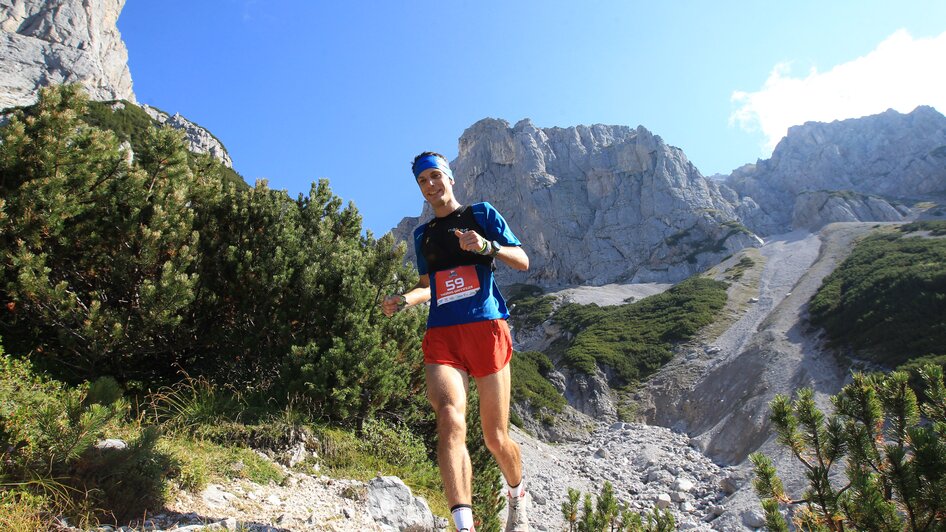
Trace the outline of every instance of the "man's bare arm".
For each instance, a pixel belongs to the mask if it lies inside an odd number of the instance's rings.
[[[495,256],[495,257],[514,269],[522,271],[528,270],[529,266],[529,258],[522,248],[518,246],[503,246]]]
[[[523,249],[518,246],[502,246],[495,257],[507,265],[517,270],[524,271],[529,269],[529,258]],[[474,231],[470,230],[465,232],[455,231],[455,235],[459,240],[460,247],[464,250],[479,253],[487,248],[490,242]]]
[[[428,275],[420,275],[417,283],[414,288],[400,295],[391,295],[386,297],[382,303],[382,310],[386,316],[391,316],[400,310],[419,304],[426,302],[431,298],[430,281]]]

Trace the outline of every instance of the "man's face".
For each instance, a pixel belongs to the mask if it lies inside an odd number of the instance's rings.
[[[424,197],[434,208],[448,203],[452,200],[453,196],[451,179],[442,171],[438,168],[428,168],[421,173],[417,178],[417,183]]]

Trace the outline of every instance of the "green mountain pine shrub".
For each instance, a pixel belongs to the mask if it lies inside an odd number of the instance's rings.
[[[102,508],[120,520],[141,514],[142,509],[161,507],[164,495],[163,484],[172,467],[169,458],[155,448],[160,433],[154,428],[138,429],[126,449],[95,449],[94,445],[107,431],[115,431],[127,410],[127,404],[122,398],[105,405],[89,401],[87,386],[72,388],[36,373],[29,363],[13,359],[0,353],[0,447],[3,451],[0,463],[0,499],[13,508],[29,503],[47,512],[66,515],[80,521],[105,517]]]
[[[509,321],[514,327],[525,328],[531,328],[540,324],[551,317],[553,310],[553,306],[555,299],[553,296],[546,296],[539,295],[535,296],[528,296],[517,299],[514,304],[511,304]]]
[[[690,339],[702,327],[712,322],[717,312],[725,305],[727,283],[699,277],[693,277],[664,292],[629,304],[605,307],[571,304],[563,306],[552,318],[575,336],[570,346],[566,349],[564,359],[566,364],[585,373],[593,374],[599,364],[613,369],[618,379],[626,383],[637,382],[646,378],[671,359],[673,343]]]
[[[810,304],[811,322],[826,330],[833,345],[854,347],[858,354],[878,363],[895,368],[915,358],[946,356],[946,245],[946,239],[909,236],[912,231],[946,231],[946,221],[928,221],[901,226],[898,230],[875,233],[858,243],[848,258],[825,280]]]
[[[109,374],[124,379],[167,373],[174,362],[180,326],[186,308],[193,302],[196,277],[192,272],[197,236],[188,202],[195,185],[181,137],[169,130],[151,130],[134,164],[129,164],[114,135],[85,125],[78,117],[85,108],[87,98],[74,86],[44,89],[34,109],[17,112],[2,130],[3,141],[0,145],[0,189],[8,222],[0,226],[0,261],[3,265],[0,293],[7,310],[0,319],[7,344],[17,352],[34,353],[39,364],[75,381]]]
[[[807,530],[847,530],[898,531],[942,530],[946,524],[946,390],[942,367],[930,364],[921,370],[929,401],[919,407],[906,372],[869,375],[854,373],[853,382],[832,398],[835,414],[828,417],[816,407],[812,389],[800,390],[794,402],[782,394],[773,399],[771,418],[779,440],[805,468],[809,486],[798,500],[787,494],[770,459],[760,453],[750,455],[757,475],[754,485],[763,502],[769,529],[787,531],[788,525],[779,510],[786,504],[794,509],[793,521],[797,528]],[[842,463],[845,467],[843,476],[836,474]]]
[[[568,498],[562,505],[561,510],[568,532],[669,532],[676,530],[675,520],[669,510],[661,511],[656,507],[649,513],[643,515],[635,512],[616,499],[612,484],[606,480],[594,502],[591,493],[584,494],[572,488],[568,488]]]
[[[528,403],[533,409],[546,409],[559,414],[567,403],[565,399],[547,379],[547,375],[555,367],[546,355],[538,351],[515,352],[511,361],[512,383],[513,381],[512,396],[513,401]]]
[[[141,149],[150,129],[159,128],[159,124],[138,106],[125,101],[109,102],[89,101],[85,112],[79,116],[81,120],[99,129],[113,132],[121,141],[130,143],[134,152],[138,153]],[[206,166],[203,173],[216,173],[221,181],[242,188],[249,188],[240,174],[207,155],[188,152],[188,156],[194,164]]]
[[[187,374],[273,397],[281,404],[305,404],[323,418],[358,425],[374,413],[408,420],[422,416],[420,337],[425,317],[421,308],[386,320],[377,307],[381,297],[414,283],[417,275],[401,263],[404,249],[396,247],[390,234],[378,239],[362,232],[361,218],[352,204],[344,207],[325,181],[314,184],[309,195],[293,200],[283,191],[269,190],[263,182],[252,188],[229,182],[217,162],[188,152],[179,131],[149,128],[133,106],[118,110],[89,102],[76,86],[43,89],[38,105],[15,112],[9,123],[0,129],[0,219],[0,331],[14,352],[27,353],[40,366],[73,383],[110,375],[134,394],[177,381]],[[136,150],[133,162],[118,146],[125,134]],[[113,127],[120,136],[88,124]]]

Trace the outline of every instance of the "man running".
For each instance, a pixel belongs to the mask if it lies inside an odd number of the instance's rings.
[[[520,448],[509,436],[511,338],[506,321],[509,315],[503,298],[494,280],[493,270],[496,259],[517,270],[527,271],[530,260],[498,211],[486,202],[463,207],[454,196],[452,172],[444,156],[433,152],[423,152],[414,159],[412,170],[422,194],[434,210],[435,218],[417,228],[413,235],[419,278],[417,285],[406,293],[386,297],[382,304],[384,313],[389,316],[405,308],[430,301],[430,310],[423,347],[428,398],[435,410],[438,434],[438,461],[447,499],[457,530],[474,532],[472,509],[472,467],[466,444],[466,398],[469,377],[474,377],[480,396],[480,419],[486,445],[497,462],[506,482],[508,501],[507,532],[523,532],[528,530],[526,493],[524,487]]]

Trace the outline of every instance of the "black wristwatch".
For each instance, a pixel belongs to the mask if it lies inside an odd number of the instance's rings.
[[[487,256],[494,257],[498,254],[502,247],[497,241],[490,241],[490,249]]]

